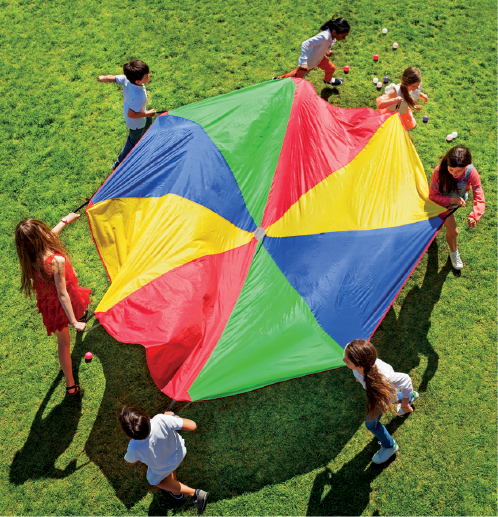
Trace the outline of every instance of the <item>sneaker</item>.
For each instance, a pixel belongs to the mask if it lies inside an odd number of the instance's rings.
[[[173,502],[177,503],[180,505],[184,503],[187,499],[187,496],[184,494],[174,494],[171,492],[164,489],[160,489],[167,498],[168,498]]]
[[[414,405],[413,404],[419,397],[419,396],[418,392],[414,391],[412,393],[412,399],[410,403],[410,405]],[[405,414],[401,407],[401,403],[398,403],[397,408],[397,414],[400,416],[404,416]]]
[[[343,84],[343,82],[339,79],[335,79],[333,78],[332,80],[327,82],[327,81],[324,80],[323,82],[328,85],[334,86],[338,86]]]
[[[199,513],[203,512],[206,506],[209,493],[199,489],[195,489],[195,494],[193,498],[194,505],[195,505]]]
[[[461,270],[464,266],[458,251],[457,249],[455,252],[450,252],[450,257],[453,268],[457,270]]]
[[[389,448],[385,448],[381,446],[380,450],[373,456],[372,461],[372,462],[377,464],[381,464],[385,462],[399,450],[399,446],[398,446],[397,442],[394,442],[394,446]],[[377,443],[381,444],[381,442]]]

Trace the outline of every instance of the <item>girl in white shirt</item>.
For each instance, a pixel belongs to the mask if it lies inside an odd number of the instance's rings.
[[[414,392],[411,379],[407,374],[395,372],[392,366],[377,358],[376,348],[367,340],[357,339],[346,345],[343,359],[347,367],[351,369],[357,381],[366,389],[367,401],[367,411],[365,425],[380,441],[381,449],[373,456],[372,461],[377,464],[386,462],[400,447],[380,422],[382,416],[388,409],[402,416],[411,413],[413,409],[410,404],[418,398],[418,393]],[[397,409],[392,405],[398,401]]]
[[[376,99],[378,110],[381,114],[398,112],[405,129],[408,130],[415,128],[417,124],[412,112],[412,108],[420,112],[422,108],[417,102],[420,97],[425,104],[428,98],[427,95],[421,92],[422,88],[421,73],[419,69],[415,67],[409,67],[403,73],[401,81],[398,85],[392,83],[385,88],[385,94]]]
[[[305,78],[308,73],[316,67],[320,68],[325,71],[324,79],[324,83],[335,86],[343,84],[339,79],[334,79],[333,77],[336,67],[326,56],[332,56],[331,48],[337,41],[341,41],[345,39],[349,33],[350,27],[347,21],[343,18],[338,18],[327,21],[321,28],[321,32],[315,36],[303,42],[301,49],[301,55],[298,68],[288,73],[273,79],[281,79],[289,77]]]

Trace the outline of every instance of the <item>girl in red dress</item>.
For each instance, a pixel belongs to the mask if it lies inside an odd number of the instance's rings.
[[[36,292],[38,310],[41,314],[49,336],[54,332],[58,340],[58,358],[66,380],[67,395],[74,396],[80,392],[80,387],[74,382],[70,350],[70,338],[68,324],[79,331],[85,330],[86,324],[78,321],[84,314],[90,302],[89,297],[91,290],[79,286],[77,276],[70,263],[67,251],[57,236],[63,228],[79,218],[79,214],[71,213],[63,219],[51,230],[43,221],[28,219],[19,223],[15,231],[15,243],[21,266],[21,290],[29,297]]]

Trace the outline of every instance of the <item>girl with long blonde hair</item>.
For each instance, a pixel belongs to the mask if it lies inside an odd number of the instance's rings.
[[[80,392],[80,388],[74,381],[70,351],[69,325],[79,331],[84,331],[86,323],[78,321],[84,314],[90,302],[89,297],[91,290],[79,286],[77,277],[70,263],[68,252],[57,236],[62,229],[79,218],[80,214],[70,213],[51,230],[43,221],[28,219],[20,222],[15,229],[15,244],[21,267],[21,291],[29,297],[36,292],[38,310],[41,314],[49,336],[55,332],[58,342],[58,359],[66,380],[66,391],[68,396],[74,396]]]
[[[352,370],[357,380],[366,389],[367,401],[367,407],[365,424],[368,430],[374,434],[380,441],[381,449],[372,457],[372,462],[379,464],[385,462],[398,451],[399,447],[380,420],[385,411],[391,410],[401,416],[413,412],[411,405],[419,396],[413,389],[411,378],[407,374],[395,372],[392,366],[379,359],[375,347],[368,341],[361,339],[357,339],[346,345],[343,359],[347,367]]]

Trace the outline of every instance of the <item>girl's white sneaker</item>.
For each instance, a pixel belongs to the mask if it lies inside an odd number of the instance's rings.
[[[461,270],[464,266],[458,251],[457,249],[455,252],[450,252],[450,257],[453,268],[457,270]]]

